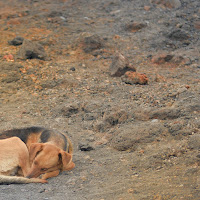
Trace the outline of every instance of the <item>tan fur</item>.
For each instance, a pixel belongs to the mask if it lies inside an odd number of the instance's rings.
[[[29,179],[24,177],[10,176],[11,175],[18,175],[20,171],[19,168],[20,168],[22,172],[21,172],[23,176],[27,176],[28,173],[30,169],[29,158],[29,153],[27,148],[25,144],[17,137],[10,137],[12,138],[0,140],[0,184],[17,183],[31,183],[36,182],[45,183],[46,181],[36,178],[38,179]]]
[[[53,177],[58,175],[60,171],[67,171],[72,169],[76,166],[75,165],[72,161],[72,155],[55,146],[54,144],[44,143],[32,143],[29,150],[30,158],[31,168],[27,176],[27,177],[31,178],[35,178],[43,174],[42,179],[46,179],[50,177]]]

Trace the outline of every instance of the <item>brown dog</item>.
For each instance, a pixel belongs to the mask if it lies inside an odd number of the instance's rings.
[[[42,179],[45,179],[56,176],[58,175],[60,171],[74,169],[75,165],[72,161],[72,152],[73,150],[71,142],[67,136],[57,131],[49,130],[44,128],[38,127],[28,127],[30,128],[19,129],[15,129],[6,131],[0,134],[0,139],[5,138],[16,136],[20,138],[27,146],[29,150],[30,158],[31,169],[27,176],[28,178],[37,177],[43,173]]]
[[[52,144],[34,143],[32,144],[31,144],[29,152],[30,156],[31,169],[27,176],[28,178],[37,177],[42,174],[44,174],[41,179],[46,179],[50,177],[53,177],[58,175],[60,171],[65,171],[73,169],[75,165],[72,161],[72,155],[64,151]]]
[[[0,140],[0,184],[19,183],[30,183],[37,182],[44,183],[47,181],[40,179],[36,178],[30,179],[24,177],[10,176],[11,175],[17,175],[21,172],[23,176],[27,176],[28,172],[29,171],[30,171],[29,157],[29,153],[27,148],[25,144],[17,137],[12,137],[12,138]]]

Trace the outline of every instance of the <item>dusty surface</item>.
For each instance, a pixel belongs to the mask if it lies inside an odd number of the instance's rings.
[[[48,184],[10,185],[0,185],[0,199],[61,200],[133,200],[148,200],[153,199],[158,200],[171,199],[198,200],[200,195],[200,130],[200,93],[200,47],[200,2],[196,0],[163,0],[159,1],[121,0],[46,0],[42,1],[30,0],[4,1],[0,0],[0,107],[0,120],[1,130],[37,125],[60,130],[69,135],[74,145],[74,161],[77,167],[68,173],[64,172],[57,177],[50,179]],[[137,72],[148,78],[148,85],[129,84],[120,77],[110,76],[109,68],[117,51],[123,54],[135,68]],[[29,49],[38,47],[39,53],[32,54],[30,49],[25,56],[24,51],[25,46],[19,38],[16,42],[11,42],[17,35],[34,43],[29,44]]]

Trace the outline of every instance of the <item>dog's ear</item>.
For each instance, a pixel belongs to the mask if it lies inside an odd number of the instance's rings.
[[[35,143],[31,144],[29,151],[30,163],[32,163],[34,159],[38,154],[40,152],[44,149],[43,148],[44,145],[40,143]]]
[[[63,171],[67,171],[72,169],[76,166],[75,165],[72,161],[72,155],[64,151],[61,151],[58,155],[60,160],[62,161],[62,169]]]

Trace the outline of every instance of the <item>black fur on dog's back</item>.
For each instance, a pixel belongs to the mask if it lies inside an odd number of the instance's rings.
[[[1,133],[0,134],[0,139],[10,138],[11,137],[16,136],[20,138],[25,144],[31,143],[43,143],[52,142],[56,144],[62,149],[67,152],[72,153],[72,145],[70,141],[67,137],[67,136],[57,131],[52,130],[41,127],[30,127],[26,128],[18,129],[13,129],[5,131]],[[35,136],[34,140],[36,140],[32,142],[31,139]]]
[[[0,139],[4,139],[16,136],[20,138],[24,143],[27,143],[28,138],[31,134],[41,132],[44,130],[45,130],[45,128],[39,127],[29,127],[27,128],[17,129],[13,129],[5,131],[1,133],[0,134]]]

